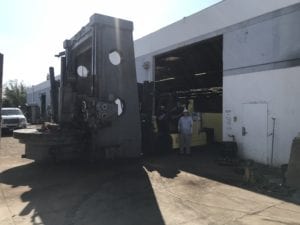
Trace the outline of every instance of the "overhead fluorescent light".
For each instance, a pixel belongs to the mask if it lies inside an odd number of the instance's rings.
[[[212,87],[208,89],[212,92],[222,92],[223,88],[221,87]]]
[[[162,82],[176,79],[173,77],[169,77],[171,78],[167,78],[155,81],[156,82]]]
[[[168,67],[160,66],[156,66],[155,69],[157,71],[163,72],[164,71],[169,71],[169,68]]]
[[[202,76],[208,74],[205,72],[201,72],[199,73],[195,73],[194,76]]]
[[[174,56],[171,56],[167,57],[163,60],[168,61],[176,61],[180,59],[180,57]]]

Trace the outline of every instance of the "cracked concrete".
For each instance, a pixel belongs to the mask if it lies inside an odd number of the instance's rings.
[[[3,137],[2,142],[2,147],[0,151],[0,225],[97,225],[101,224],[108,225],[126,224],[131,225],[149,224],[162,225],[178,225],[215,224],[219,225],[276,224],[296,225],[300,223],[300,206],[296,204],[264,195],[240,188],[239,182],[242,178],[238,175],[233,173],[231,167],[220,167],[214,161],[209,151],[195,151],[192,157],[184,157],[173,154],[162,157],[144,159],[138,162],[102,164],[65,163],[57,164],[37,164],[20,157],[25,147],[10,137]]]

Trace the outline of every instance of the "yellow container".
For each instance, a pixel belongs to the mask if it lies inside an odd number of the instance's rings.
[[[214,130],[214,138],[216,142],[222,142],[222,113],[202,113],[202,127],[209,128],[213,128]]]

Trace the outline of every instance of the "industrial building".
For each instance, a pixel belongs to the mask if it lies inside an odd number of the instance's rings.
[[[214,129],[214,140],[219,141],[229,141],[233,140],[237,141],[240,157],[252,159],[258,162],[277,166],[288,162],[293,138],[300,132],[300,105],[297,100],[300,95],[300,46],[300,0],[277,0],[269,1],[253,0],[249,1],[233,0],[225,0],[139,39],[134,42],[137,78],[138,83],[148,82],[153,84],[153,88],[162,96],[176,96],[176,99],[191,99],[189,107],[193,112],[201,114],[201,126]],[[49,82],[29,88],[26,102],[40,104],[43,95],[49,96]],[[157,107],[160,100],[156,98],[153,105]]]
[[[26,91],[26,101],[27,105],[31,107],[29,115],[30,113],[31,117],[28,122],[37,123],[50,117],[51,112],[50,111],[51,106],[50,85],[50,81],[47,76],[47,80],[36,85],[32,85],[32,86],[27,88]],[[55,77],[56,80],[60,80],[60,75],[59,75]]]

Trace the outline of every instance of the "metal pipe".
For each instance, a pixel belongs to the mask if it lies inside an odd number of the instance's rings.
[[[273,166],[273,159],[274,147],[274,143],[275,129],[275,122],[276,118],[272,117],[273,123],[272,139],[272,143],[271,154],[271,166]]]
[[[34,104],[34,85],[32,85],[32,104]]]
[[[55,81],[54,68],[52,67],[49,68],[50,79],[51,91],[50,89],[51,95],[51,100],[52,112],[52,116],[53,122],[57,123],[58,121],[58,89],[56,79]]]
[[[93,26],[92,45],[92,64],[91,68],[92,82],[92,96],[99,98],[100,95],[99,90],[101,84],[99,84],[100,80],[105,78],[106,77],[101,74],[102,77],[100,79],[100,74],[98,74],[98,67],[97,69],[98,61],[98,39],[98,26],[96,25]],[[103,60],[102,58],[101,60]]]
[[[66,58],[65,56],[64,56],[60,58],[61,60],[61,70],[60,85],[59,92],[58,109],[58,122],[60,123],[62,120],[62,111],[64,96],[64,90],[67,83],[67,77]]]

